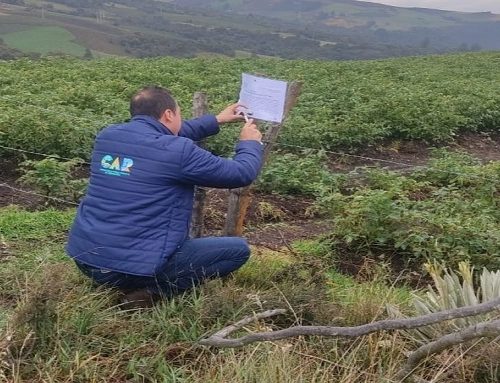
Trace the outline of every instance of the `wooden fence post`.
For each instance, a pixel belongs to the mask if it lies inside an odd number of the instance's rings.
[[[193,209],[190,230],[190,238],[197,238],[202,236],[204,231],[204,211],[206,195],[206,189],[198,186],[195,189]],[[193,118],[201,117],[207,113],[208,109],[207,98],[205,94],[201,92],[195,92],[193,99]],[[204,147],[204,141],[201,141],[197,144],[201,147]]]
[[[243,233],[243,226],[247,211],[251,201],[251,195],[250,193],[252,185],[243,188],[231,189],[229,194],[228,207],[224,235],[229,236],[241,236]],[[263,160],[263,167],[266,163],[282,128],[282,123],[280,124],[272,124],[264,136],[265,146]],[[294,81],[288,85],[284,113],[284,120],[296,103],[302,88],[302,82]]]

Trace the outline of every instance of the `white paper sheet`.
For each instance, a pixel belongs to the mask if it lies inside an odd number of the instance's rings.
[[[278,123],[282,123],[283,118],[287,88],[287,82],[278,80],[274,80],[267,78],[259,77],[243,73],[242,76],[242,83],[239,102],[245,105],[248,109],[241,110],[248,112],[252,118]]]

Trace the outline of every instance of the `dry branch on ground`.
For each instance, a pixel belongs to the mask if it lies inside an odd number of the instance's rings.
[[[227,339],[230,335],[256,320],[261,320],[286,313],[286,310],[280,309],[272,310],[248,316],[237,322],[220,330],[211,336],[200,340],[200,345],[225,348],[233,348],[240,347],[254,342],[271,341],[300,336],[321,336],[355,338],[367,335],[375,332],[417,328],[454,319],[474,316],[500,310],[500,297],[485,303],[430,314],[412,318],[384,320],[354,327],[318,326],[296,326],[276,331],[270,331],[252,334],[232,339]],[[428,356],[442,351],[455,345],[483,337],[492,338],[500,336],[500,320],[495,320],[474,325],[455,333],[448,334],[419,348],[410,355],[407,362],[396,376],[397,381],[405,381],[409,379],[420,362]]]

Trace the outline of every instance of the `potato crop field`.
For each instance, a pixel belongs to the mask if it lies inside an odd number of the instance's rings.
[[[419,362],[403,380],[401,370],[414,350],[445,335],[485,321],[498,321],[498,310],[470,319],[453,320],[415,330],[382,331],[355,338],[306,336],[256,343],[233,349],[202,346],[198,341],[246,316],[270,309],[287,309],[287,313],[269,319],[249,321],[237,334],[280,330],[296,325],[357,326],[389,318],[410,317],[487,302],[500,297],[500,52],[491,52],[368,61],[332,62],[252,58],[140,59],[112,59],[84,60],[61,57],[0,62],[0,382],[403,382],[500,382],[500,337],[484,336],[445,348]],[[127,310],[118,291],[93,286],[65,255],[64,244],[78,203],[86,191],[89,160],[95,134],[107,124],[127,121],[129,97],[144,85],[156,84],[169,88],[180,104],[184,118],[190,118],[194,91],[206,92],[212,114],[237,101],[242,72],[304,83],[298,102],[286,120],[269,161],[255,183],[244,235],[253,247],[250,261],[227,280],[213,282],[147,309]],[[206,235],[221,235],[227,206],[227,190],[207,190]],[[225,125],[218,135],[206,141],[209,151],[230,157],[242,124]]]
[[[213,112],[238,98],[241,72],[259,73],[272,77],[287,80],[300,80],[304,82],[303,93],[286,126],[286,130],[281,138],[284,143],[318,148],[350,150],[392,139],[417,139],[432,143],[449,141],[461,132],[498,130],[500,102],[498,84],[500,80],[500,54],[492,53],[397,59],[369,62],[319,62],[254,59],[174,59],[170,58],[142,60],[125,59],[88,61],[56,59],[51,58],[39,61],[22,60],[0,64],[0,84],[2,91],[0,98],[2,142],[10,146],[62,155],[88,158],[94,133],[106,124],[128,119],[128,98],[138,88],[147,84],[160,84],[169,88],[189,117],[192,96],[195,91],[207,92]],[[214,144],[214,149],[224,152],[232,149],[235,138],[228,131]]]

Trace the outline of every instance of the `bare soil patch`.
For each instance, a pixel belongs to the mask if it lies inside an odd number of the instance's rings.
[[[0,161],[0,208],[11,205],[18,205],[30,210],[34,210],[45,207],[43,206],[44,200],[42,197],[35,196],[31,194],[23,193],[1,185],[4,183],[12,187],[29,191],[29,190],[22,186],[17,181],[20,176],[17,172],[15,163],[10,161]]]
[[[332,170],[338,172],[346,172],[351,171],[358,167],[364,167],[369,166],[386,168],[394,171],[409,169],[413,167],[424,166],[428,164],[431,153],[433,147],[421,141],[392,141],[383,144],[367,148],[357,155],[352,156],[331,154],[329,157],[329,165]],[[474,157],[479,159],[486,163],[490,161],[500,161],[500,133],[483,134],[479,133],[466,133],[457,138],[454,142],[446,145],[438,146],[433,146],[436,148],[440,147],[449,148],[450,150],[463,151]]]
[[[285,249],[290,250],[290,246],[294,241],[301,240],[312,239],[324,234],[329,233],[333,228],[332,222],[320,220],[301,220],[303,221],[288,222],[282,225],[276,224],[268,224],[246,230],[244,234],[250,244],[269,248],[273,250],[278,250]]]
[[[252,201],[245,222],[245,236],[250,244],[267,247],[276,251],[287,246],[294,241],[300,239],[313,238],[328,231],[332,227],[328,222],[312,219],[308,214],[308,210],[314,202],[312,199],[298,196],[283,196],[275,194],[267,194],[255,192],[252,195]],[[228,190],[209,189],[207,193],[205,216],[205,226],[207,235],[221,235],[224,227],[227,208]]]

